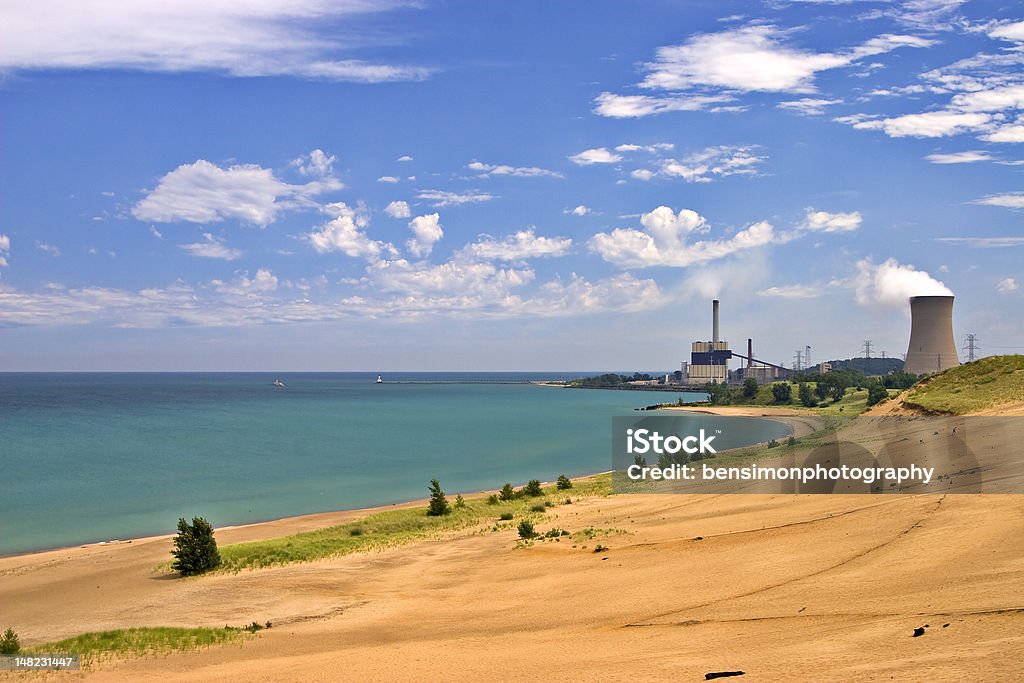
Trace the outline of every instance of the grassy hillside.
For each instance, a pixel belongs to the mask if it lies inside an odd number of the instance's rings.
[[[1024,403],[1024,355],[987,357],[928,377],[909,389],[903,396],[903,404],[931,412],[960,415],[1015,403]]]

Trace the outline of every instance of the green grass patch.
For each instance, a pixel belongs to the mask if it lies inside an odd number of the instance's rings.
[[[1007,404],[1024,401],[1024,355],[1009,355],[988,357],[929,376],[910,388],[904,395],[904,404],[934,413],[960,415],[983,410]]]
[[[322,559],[355,553],[387,549],[419,540],[439,537],[464,530],[493,526],[496,506],[502,515],[511,514],[516,517],[533,517],[544,512],[543,505],[538,513],[530,509],[537,504],[529,499],[519,499],[491,504],[485,496],[465,500],[465,507],[452,510],[450,514],[430,517],[426,515],[426,506],[375,513],[349,523],[273,539],[221,546],[222,565],[216,570],[233,572]],[[611,476],[606,474],[575,482],[573,488],[576,498],[609,495],[611,491]],[[544,487],[543,495],[554,495],[557,491],[556,486]],[[354,529],[360,529],[361,533],[353,534]]]
[[[150,627],[123,629],[87,633],[58,641],[32,646],[22,650],[27,654],[79,654],[86,661],[115,657],[140,656],[201,649],[240,640],[247,635],[243,629],[234,627],[215,628]]]

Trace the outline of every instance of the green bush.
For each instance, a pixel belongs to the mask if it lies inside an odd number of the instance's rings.
[[[880,383],[875,383],[869,386],[868,392],[867,405],[872,406],[877,404],[887,399],[888,397],[888,393],[884,385]]]
[[[350,530],[350,535],[355,537],[363,535],[364,531],[361,527],[355,527]]]
[[[507,502],[512,500],[516,497],[514,489],[510,483],[505,483],[501,489],[498,495],[499,500]]]
[[[790,403],[792,399],[792,390],[791,385],[787,382],[781,382],[777,383],[773,383],[771,389],[775,404],[776,403]]]
[[[513,513],[509,512],[505,512],[500,515],[499,519],[502,521],[508,521],[513,519]]]
[[[464,509],[466,506],[465,500],[461,494],[457,494],[454,506],[455,509]]]
[[[20,641],[15,631],[9,627],[0,638],[0,654],[7,655],[17,655],[20,651]]]
[[[451,513],[451,508],[442,489],[437,479],[432,479],[429,489],[431,494],[427,514],[429,516],[442,516]]]
[[[774,448],[779,447],[780,443],[775,439],[771,439],[768,443],[768,448],[770,449]]]
[[[194,517],[190,526],[183,517],[179,519],[178,528],[178,533],[173,542],[174,548],[171,553],[175,558],[172,563],[172,568],[183,576],[197,575],[213,569],[221,563],[221,559],[214,536],[214,531],[211,525],[202,517]]]
[[[498,496],[495,494],[491,494],[487,499],[487,504],[490,505],[497,505],[499,502]]]
[[[524,520],[518,525],[518,533],[521,539],[531,539],[537,536],[537,534],[532,523],[528,521]]]
[[[531,506],[530,511],[533,512],[537,512],[541,513],[546,512],[546,506],[543,504],[539,504]]]
[[[549,500],[545,500],[544,502],[544,506],[547,507],[554,507],[555,503]]]
[[[567,490],[572,488],[572,482],[563,474],[558,477],[556,484],[558,490]]]
[[[528,483],[521,491],[522,496],[538,497],[543,495],[543,491],[539,480],[533,479],[528,482]]]
[[[788,437],[787,441],[787,445],[790,446],[795,446],[797,443],[797,439],[793,436],[792,435]]]

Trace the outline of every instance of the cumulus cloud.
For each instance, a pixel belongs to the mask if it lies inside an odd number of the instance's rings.
[[[809,231],[832,232],[848,232],[857,230],[860,226],[862,221],[861,214],[856,211],[845,213],[831,213],[824,211],[817,211],[812,208],[808,208],[803,222],[800,227]]]
[[[699,183],[706,183],[718,178],[734,175],[757,175],[759,166],[767,157],[757,155],[752,146],[720,146],[710,147],[677,160],[673,159],[663,160],[657,174],[666,177],[678,177],[688,182]],[[633,173],[634,177],[644,180],[652,178],[641,170]]]
[[[333,164],[336,160],[335,155],[329,155],[319,149],[314,149],[307,155],[301,156],[292,161],[292,165],[296,167],[302,175],[323,176],[330,175],[333,169]]]
[[[921,270],[917,270],[914,266],[901,264],[895,259],[891,258],[876,266],[869,258],[857,262],[857,273],[854,284],[858,303],[865,305],[878,305],[888,307],[905,307],[910,297],[917,296],[952,296],[953,292],[943,283]]]
[[[243,255],[243,251],[226,246],[222,240],[209,233],[203,233],[204,240],[200,242],[179,245],[179,247],[194,256],[206,258],[220,259],[229,261],[238,259]]]
[[[392,254],[396,253],[393,245],[370,239],[363,230],[369,224],[366,215],[338,201],[330,206],[330,211],[335,217],[320,228],[304,236],[319,253],[340,252],[352,257],[360,257],[372,261],[377,260],[383,253]]]
[[[709,228],[704,217],[689,209],[682,209],[676,214],[669,207],[661,206],[641,216],[642,231],[630,228],[618,228],[608,233],[598,233],[589,241],[589,248],[606,261],[622,268],[640,268],[654,266],[684,267],[717,259],[772,242],[775,237],[774,228],[765,221],[755,223],[727,239],[688,241],[689,236],[695,233],[707,232]]]
[[[599,148],[591,148],[570,156],[569,159],[578,165],[605,164],[618,162],[622,160],[622,156],[612,152],[603,146]]]
[[[373,32],[359,31],[355,23],[360,16],[414,4],[397,0],[308,0],[298,3],[281,0],[265,0],[255,4],[221,0],[198,2],[164,2],[160,0],[134,0],[128,3],[91,3],[87,6],[76,0],[53,0],[44,4],[25,0],[12,0],[0,4],[0,70],[81,69],[117,69],[173,73],[205,71],[238,77],[283,76],[372,83],[426,79],[433,71],[427,67],[368,62],[348,57],[345,53],[373,42]],[[337,27],[343,20],[348,30]]]
[[[423,257],[429,255],[432,250],[433,245],[443,237],[443,229],[439,222],[439,213],[417,216],[408,224],[413,236],[405,243],[412,256]]]
[[[260,268],[254,277],[249,278],[247,273],[241,276],[232,282],[225,282],[218,280],[212,280],[211,285],[219,292],[232,295],[245,297],[277,291],[279,280],[269,269]]]
[[[881,54],[902,47],[927,47],[934,42],[919,37],[887,34],[872,39],[856,47],[840,52],[822,53],[805,50],[786,44],[787,32],[775,26],[756,24],[716,33],[695,35],[684,44],[658,48],[654,61],[645,65],[646,76],[640,84],[641,88],[680,91],[698,87],[714,87],[734,91],[814,93],[814,77],[819,72],[847,66],[861,58]]]
[[[560,257],[566,255],[572,244],[571,238],[537,236],[533,227],[520,231],[499,241],[492,237],[485,236],[476,242],[468,245],[459,252],[461,256],[478,260],[518,261],[538,257]]]
[[[476,191],[474,190],[460,193],[438,190],[424,190],[417,193],[417,198],[433,202],[432,206],[436,208],[441,208],[449,206],[458,206],[464,204],[485,202],[494,199],[496,196],[489,193]]]
[[[1014,42],[1024,42],[1024,21],[1018,21],[1016,22],[1000,22],[988,31],[988,35],[993,38],[1006,40]]]
[[[203,159],[193,163],[181,165],[161,178],[157,186],[132,208],[132,214],[140,220],[158,222],[187,221],[197,223],[219,222],[227,218],[236,218],[263,227],[274,222],[283,210],[316,205],[312,198],[322,193],[343,188],[342,183],[334,178],[326,178],[301,185],[288,184],[275,177],[272,171],[255,165],[238,165],[222,168]]]
[[[981,151],[962,151],[964,152],[946,153],[937,153],[928,155],[924,158],[932,163],[945,165],[954,164],[974,163],[985,161],[992,161],[993,157],[987,152]]]
[[[985,113],[970,113],[946,110],[936,111],[886,118],[863,120],[853,124],[854,129],[881,130],[890,137],[920,137],[925,138],[946,137],[980,129],[988,124],[992,117]]]
[[[1009,277],[1002,280],[998,283],[996,288],[999,293],[1010,293],[1018,290],[1019,286],[1015,279],[1011,277]]]
[[[994,194],[974,201],[973,203],[977,204],[1001,207],[1013,209],[1024,209],[1024,192],[1012,192],[1010,193]]]
[[[577,216],[584,216],[588,214],[592,213],[592,209],[582,204],[578,205],[572,209],[566,209],[563,213],[569,214]]]
[[[377,178],[377,182],[384,183],[395,184],[401,181],[397,176],[390,176],[384,175],[386,176],[381,176]]]
[[[564,177],[562,173],[538,167],[517,167],[503,164],[497,165],[476,161],[467,164],[467,168],[479,173],[481,177],[488,177],[494,175],[505,175],[521,177],[549,177],[562,178]]]
[[[733,97],[728,95],[708,96],[689,95],[683,96],[659,97],[644,95],[625,95],[603,92],[595,98],[593,112],[599,115],[610,118],[636,118],[676,111],[700,111],[717,104],[732,101]]]
[[[411,211],[407,202],[399,200],[390,202],[385,208],[384,211],[387,215],[393,218],[409,218],[411,215]]]

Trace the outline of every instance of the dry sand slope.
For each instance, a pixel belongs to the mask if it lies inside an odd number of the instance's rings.
[[[106,663],[85,674],[58,674],[93,681],[220,681],[653,680],[698,681],[711,671],[744,670],[743,681],[809,680],[1024,681],[1024,497],[1004,495],[890,496],[636,495],[589,499],[553,509],[551,525],[573,530],[589,527],[626,529],[627,533],[595,539],[612,548],[601,555],[563,541],[516,549],[512,531],[421,542],[394,550],[268,570],[184,580],[162,580],[150,569],[169,552],[167,538],[101,548],[77,549],[0,560],[2,615],[37,642],[83,631],[137,625],[223,625],[272,620],[276,626],[244,642],[198,652]],[[301,519],[220,532],[221,541],[277,534],[312,522]],[[911,637],[915,628],[927,625],[923,637]]]

